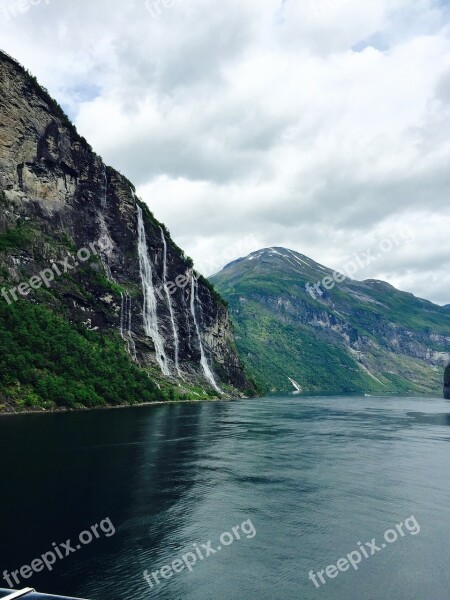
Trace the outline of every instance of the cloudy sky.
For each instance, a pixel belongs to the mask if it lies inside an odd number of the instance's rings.
[[[37,0],[23,13],[14,0],[0,0],[0,46],[30,69],[65,108],[81,132],[105,161],[127,175],[136,184],[139,194],[206,275],[216,272],[229,261],[265,246],[286,246],[340,271],[355,254],[365,254],[368,248],[377,258],[355,275],[356,279],[378,278],[441,304],[450,303],[450,11],[448,0],[160,0]]]

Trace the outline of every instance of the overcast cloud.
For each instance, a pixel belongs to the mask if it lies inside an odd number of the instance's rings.
[[[450,10],[448,2],[433,0],[250,0],[177,0],[153,16],[143,0],[42,0],[26,12],[8,20],[0,10],[1,47],[30,69],[66,109],[79,129],[105,161],[131,178],[157,218],[165,222],[175,239],[207,275],[218,270],[228,261],[265,246],[288,246],[332,268],[340,269],[352,255],[373,247],[408,226],[413,240],[396,246],[357,274],[356,279],[377,278],[441,304],[450,303]],[[147,6],[156,7],[159,0],[148,0]],[[13,0],[2,0],[5,7],[14,5]]]

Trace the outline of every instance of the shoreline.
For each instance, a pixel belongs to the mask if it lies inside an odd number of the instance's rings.
[[[131,408],[140,408],[153,406],[166,405],[186,404],[208,402],[230,402],[238,400],[250,399],[247,397],[231,397],[227,398],[219,398],[179,400],[161,401],[157,401],[141,403],[112,405],[93,407],[71,408],[40,409],[28,409],[17,411],[0,411],[0,418],[5,417],[11,417],[25,415],[41,415],[58,414],[81,413],[104,410],[115,410]]]
[[[362,392],[356,392],[344,394],[340,392],[334,393],[309,393],[295,394],[292,392],[269,392],[268,394],[251,397],[245,396],[239,396],[223,398],[218,397],[197,399],[181,400],[156,401],[131,404],[124,404],[90,407],[70,408],[60,407],[53,409],[28,409],[17,411],[12,410],[6,411],[0,411],[0,419],[3,417],[11,417],[25,415],[39,415],[79,413],[98,411],[116,410],[134,408],[141,408],[153,406],[185,404],[190,404],[224,402],[231,402],[241,400],[260,399],[266,397],[282,395],[292,395],[296,398],[334,398],[342,395],[358,397],[368,397]],[[396,392],[392,392],[385,394],[373,394],[368,396],[374,398],[388,398],[393,396],[400,397],[412,397],[434,399],[442,399],[441,395],[430,393],[418,393],[406,392],[401,394]]]

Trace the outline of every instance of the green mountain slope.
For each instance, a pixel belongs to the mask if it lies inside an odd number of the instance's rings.
[[[131,404],[172,399],[171,390],[163,391],[151,380],[146,372],[130,361],[118,335],[116,339],[100,335],[69,323],[44,306],[33,305],[23,299],[9,306],[0,302],[0,338],[2,351],[0,359],[0,410],[35,409],[52,409],[56,407],[94,407],[127,403]]]
[[[400,291],[386,283],[373,280],[359,282],[346,278],[329,290],[322,285],[310,294],[306,287],[333,275],[333,271],[296,252],[281,248],[269,248],[251,254],[230,264],[210,280],[228,302],[235,327],[237,345],[248,371],[264,391],[291,389],[290,377],[304,390],[314,392],[403,392],[442,393],[443,369],[450,356],[450,315],[447,309]]]

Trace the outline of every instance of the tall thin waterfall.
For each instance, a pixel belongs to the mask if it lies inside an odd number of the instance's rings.
[[[101,198],[100,196],[101,211],[98,211],[98,219],[100,227],[101,239],[106,240],[110,243],[108,245],[111,250],[113,244],[106,221],[104,212],[107,207],[107,203],[108,183],[107,179],[106,168],[104,164],[102,164],[101,179]],[[100,253],[100,258],[109,280],[115,283],[115,280],[112,274],[109,262],[111,251],[101,250]]]
[[[109,280],[115,282],[109,263],[111,252],[112,254],[113,243],[112,239],[110,235],[108,227],[106,223],[105,217],[103,213],[99,211],[98,214],[98,220],[100,228],[100,237],[103,241],[106,240],[108,241],[108,250],[100,250],[99,254],[101,261],[106,273]]]
[[[153,282],[153,270],[149,255],[142,210],[138,204],[137,208],[138,220],[138,249],[140,269],[144,299],[143,316],[143,321],[145,333],[152,339],[155,346],[156,358],[163,374],[170,376],[167,356],[165,352],[163,340],[160,333],[157,312],[157,305],[155,292]]]
[[[123,339],[124,339],[124,323],[125,303],[125,297],[124,293],[121,292],[121,301],[120,320],[120,332]]]
[[[106,221],[104,212],[107,208],[107,204],[108,184],[106,168],[102,163],[101,199],[101,210],[98,214],[101,236],[102,240],[108,239],[110,250],[100,251],[100,258],[108,278],[111,282],[116,283],[116,281],[112,274],[109,262],[113,244]],[[121,292],[120,329],[121,336],[127,344],[128,353],[136,360],[137,357],[135,343],[132,335],[131,326],[131,297],[128,292]]]
[[[132,333],[132,300],[129,292],[121,292],[121,301],[120,324],[120,331],[122,338],[126,341],[129,354],[136,360],[137,358],[136,348]]]
[[[191,312],[194,322],[197,334],[199,341],[201,357],[201,364],[206,378],[211,384],[218,393],[223,394],[223,391],[218,387],[211,369],[208,363],[204,349],[201,333],[198,323],[195,310],[195,302],[199,302],[198,298],[197,289],[197,282],[194,274],[192,271],[191,286],[191,296],[190,300]]]
[[[167,284],[167,276],[168,272],[167,265],[167,244],[163,229],[160,227],[164,250],[164,255],[163,282],[167,300],[172,327],[174,339],[175,353],[175,366],[178,374],[182,379],[182,375],[179,366],[179,340],[178,329],[175,320],[173,306],[171,296]]]
[[[103,165],[102,168],[102,189],[101,202],[101,206],[103,210],[106,208],[107,204],[107,197],[108,185],[106,169],[105,165]]]

